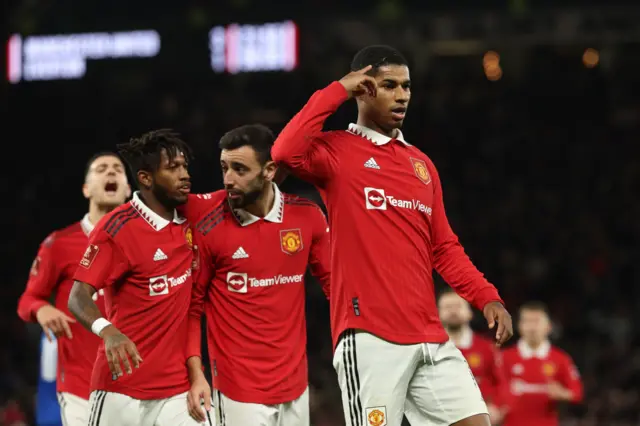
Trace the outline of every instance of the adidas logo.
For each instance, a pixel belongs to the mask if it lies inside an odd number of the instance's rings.
[[[155,261],[159,261],[168,259],[167,255],[160,249],[158,248],[155,253],[153,259]]]
[[[243,248],[244,247],[239,247],[232,256],[232,259],[238,259],[249,258],[249,256]]]
[[[380,167],[379,165],[378,165],[373,157],[372,157],[364,163],[364,166],[367,168],[378,169],[379,171]]]

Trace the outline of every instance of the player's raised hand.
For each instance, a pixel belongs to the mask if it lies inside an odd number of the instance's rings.
[[[207,418],[206,413],[211,410],[211,389],[206,379],[202,373],[200,376],[192,381],[191,388],[187,395],[188,410],[191,417],[198,422],[206,422]]]
[[[501,346],[513,336],[513,328],[511,316],[503,305],[498,302],[490,302],[483,308],[483,313],[490,329],[494,329],[497,322],[496,341],[497,346]]]
[[[132,374],[132,362],[134,367],[138,368],[142,360],[135,345],[131,340],[111,324],[103,329],[100,334],[104,341],[105,347],[105,353],[111,373],[119,377],[123,375],[122,365],[128,374]]]
[[[54,334],[56,337],[65,336],[71,340],[73,337],[69,323],[75,323],[76,320],[53,306],[47,304],[38,309],[36,315],[36,319],[43,329],[48,340],[51,341]]]
[[[377,93],[377,84],[374,78],[366,74],[373,66],[369,65],[357,71],[351,72],[338,81],[341,83],[348,93],[350,98],[359,96],[366,94],[375,97]]]

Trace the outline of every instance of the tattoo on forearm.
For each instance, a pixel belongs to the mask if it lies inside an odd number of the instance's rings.
[[[76,318],[86,329],[91,330],[91,326],[94,321],[102,317],[102,314],[92,298],[89,285],[79,281],[75,281],[68,300],[68,307],[70,311]]]

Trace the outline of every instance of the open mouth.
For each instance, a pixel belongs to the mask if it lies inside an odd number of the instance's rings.
[[[405,116],[407,108],[405,107],[398,107],[391,110],[392,116],[393,118],[398,119],[403,119]]]
[[[191,185],[190,183],[186,183],[178,187],[179,192],[180,192],[183,194],[188,194],[190,193]]]
[[[115,182],[108,182],[105,186],[105,192],[109,195],[115,195],[117,192],[118,188],[118,184]]]

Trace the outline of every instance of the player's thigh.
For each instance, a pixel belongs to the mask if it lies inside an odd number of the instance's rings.
[[[309,388],[307,388],[301,396],[295,400],[281,405],[277,426],[310,426],[309,399]]]
[[[379,338],[369,333],[355,330],[347,330],[342,336],[336,348],[333,361],[342,395],[346,426],[367,426],[371,424],[390,425],[401,425],[408,385],[421,359],[419,355],[421,352],[420,345],[398,345]]]
[[[139,426],[141,415],[140,401],[123,394],[108,392],[99,390],[91,392],[88,426]]]
[[[417,370],[409,385],[405,414],[410,423],[415,425],[426,424],[434,426],[448,426],[468,417],[489,412],[484,401],[474,377],[463,355],[450,341],[443,344],[424,344],[424,362]]]
[[[191,417],[188,410],[187,393],[185,392],[166,399],[154,401],[150,401],[148,406],[144,414],[143,426],[196,426],[200,425],[213,426],[213,420],[208,414],[206,422],[199,422]]]
[[[58,399],[60,407],[62,426],[85,426],[88,424],[90,407],[90,401],[72,394],[65,392],[58,393]]]
[[[217,426],[241,426],[245,425],[260,426],[278,426],[279,409],[275,406],[241,402],[230,399],[220,392],[216,390],[214,392],[214,401]]]

